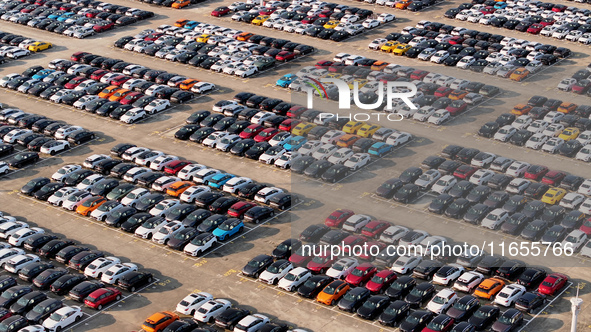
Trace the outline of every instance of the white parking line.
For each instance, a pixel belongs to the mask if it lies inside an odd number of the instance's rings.
[[[533,321],[543,312],[545,312],[548,307],[556,300],[561,297],[564,292],[570,288],[573,284],[573,283],[569,281],[568,286],[566,287],[556,296],[549,302],[530,319],[519,331],[520,332],[522,331]]]

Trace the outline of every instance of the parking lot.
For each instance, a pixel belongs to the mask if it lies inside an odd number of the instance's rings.
[[[339,43],[262,28],[209,16],[214,8],[231,2],[205,2],[180,10],[154,6],[135,1],[111,0],[112,3],[154,11],[156,17],[80,40],[14,24],[4,24],[1,30],[49,41],[59,46],[35,55],[0,65],[0,75],[23,71],[33,65],[45,65],[55,58],[68,58],[73,52],[86,51],[205,80],[219,87],[217,91],[130,125],[115,121],[98,121],[96,116],[3,89],[0,95],[2,103],[17,106],[23,110],[84,127],[97,133],[98,139],[81,145],[0,178],[0,209],[64,236],[126,258],[158,276],[163,276],[152,285],[99,312],[85,309],[86,315],[73,331],[137,331],[144,320],[155,312],[172,309],[190,291],[204,291],[220,298],[234,299],[241,306],[266,315],[276,322],[286,322],[309,331],[375,331],[390,330],[373,321],[366,321],[338,310],[238,275],[247,260],[261,253],[268,253],[285,239],[297,236],[308,225],[321,223],[336,208],[346,208],[415,229],[423,229],[459,242],[480,244],[491,239],[514,241],[512,237],[425,212],[432,195],[428,194],[407,205],[376,197],[374,191],[385,180],[396,177],[406,168],[417,165],[428,156],[439,154],[445,145],[455,144],[465,146],[591,178],[589,164],[569,158],[543,153],[480,137],[475,134],[482,125],[534,95],[540,95],[587,105],[590,97],[557,91],[555,87],[561,79],[588,65],[590,47],[574,42],[563,42],[576,54],[520,83],[481,75],[451,67],[419,62],[413,59],[372,51],[366,47],[370,41],[425,19],[521,38],[521,33],[442,17],[445,11],[460,5],[464,1],[445,1],[417,13],[353,1],[340,0],[339,3],[397,15],[397,21]],[[290,101],[287,91],[274,85],[276,80],[283,75],[332,57],[339,52],[345,52],[465,79],[486,82],[501,88],[501,94],[440,126],[432,126],[409,120],[400,122],[372,121],[379,124],[411,133],[416,139],[335,184],[327,184],[267,165],[203,147],[192,142],[175,140],[173,136],[179,125],[196,110],[210,110],[217,100],[230,99],[239,92],[246,91]],[[19,194],[20,188],[30,179],[53,174],[62,165],[81,163],[87,155],[108,152],[113,145],[126,142],[176,155],[263,183],[269,183],[302,195],[306,198],[301,204],[259,225],[249,225],[245,232],[201,257],[191,257],[84,217]],[[170,24],[179,19],[190,19],[291,40],[316,47],[316,52],[299,60],[283,64],[246,79],[231,79],[226,75],[113,48],[113,42],[121,37],[163,24]],[[579,320],[579,331],[591,327],[590,259],[576,257],[527,257],[527,265],[541,266],[569,275],[571,283],[541,309],[528,317],[521,330],[529,332],[570,331],[570,299],[577,293],[585,301]],[[314,100],[318,105],[346,115],[345,110],[336,110],[336,103]],[[529,34],[527,39],[543,43],[558,44],[556,40]],[[577,7],[591,9],[591,4],[576,3]]]

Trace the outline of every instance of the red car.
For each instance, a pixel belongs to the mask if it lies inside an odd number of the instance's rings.
[[[161,33],[155,32],[150,34],[145,37],[144,38],[145,41],[155,41],[161,37],[164,36],[164,33]]]
[[[368,242],[364,245],[368,248],[377,248],[379,252],[380,252],[388,246],[384,243],[376,241],[370,241],[372,242]],[[358,256],[361,260],[362,259],[370,261],[374,259],[374,256],[372,256],[370,251],[368,250],[363,252]]]
[[[589,218],[580,226],[579,230],[580,230],[588,235],[591,235],[591,218]]]
[[[102,11],[97,9],[91,9],[87,12],[86,12],[85,16],[89,18],[95,18],[98,14],[102,13]]]
[[[349,249],[354,246],[360,246],[367,242],[367,239],[361,236],[357,235],[350,235],[343,239],[341,249],[345,254],[349,254]]]
[[[257,124],[251,124],[239,134],[240,138],[246,139],[250,138],[254,138],[256,136],[262,131],[266,128],[261,125]]]
[[[286,131],[291,131],[291,129],[298,125],[301,121],[293,119],[286,119],[278,126],[279,130]]]
[[[539,34],[544,27],[544,25],[540,23],[533,23],[526,31],[527,33],[534,34]]]
[[[437,97],[446,97],[454,90],[448,87],[442,86],[441,86],[434,92],[434,96]]]
[[[397,276],[395,272],[386,269],[381,271],[374,275],[372,279],[364,286],[373,293],[380,293],[391,285],[397,278]]]
[[[454,100],[446,109],[452,116],[456,115],[465,111],[466,111],[468,105],[465,101],[461,100]]]
[[[166,173],[176,175],[181,169],[190,164],[191,164],[191,162],[186,160],[176,160],[164,167],[165,174]]]
[[[98,310],[102,310],[103,306],[107,305],[114,301],[118,301],[121,297],[121,292],[115,288],[110,287],[106,288],[101,288],[89,294],[84,301],[85,305]]]
[[[524,175],[525,180],[526,179],[532,179],[536,181],[540,180],[549,170],[546,166],[536,165],[531,165],[527,170]]]
[[[292,118],[298,118],[301,114],[307,110],[307,108],[302,106],[294,106],[290,108],[287,113],[286,116]]]
[[[91,53],[87,52],[77,52],[73,54],[72,54],[70,58],[72,61],[76,61],[76,62],[80,61],[81,58]]]
[[[215,9],[211,12],[211,16],[220,17],[225,15],[229,13],[230,11],[229,7],[223,6]]]
[[[306,266],[312,273],[321,274],[325,273],[328,269],[334,262],[337,258],[338,257],[335,257],[331,259],[330,255],[326,256],[315,256],[312,260],[308,262],[307,266]],[[290,256],[290,260],[291,262],[291,258]]]
[[[301,22],[305,24],[313,24],[319,17],[315,15],[311,16],[309,16],[302,20]]]
[[[326,69],[324,68],[329,67],[334,64],[333,63],[332,61],[324,60],[320,60],[322,61],[318,61],[315,65],[315,68],[320,69]]]
[[[591,81],[587,80],[580,80],[572,87],[571,91],[577,94],[583,94],[587,92],[591,87]]]
[[[281,52],[277,54],[275,58],[277,61],[281,61],[285,62],[291,60],[293,60],[295,57],[295,53],[287,51],[281,51]]]
[[[567,174],[565,172],[559,171],[548,171],[542,179],[541,182],[544,183],[554,186],[558,186]]]
[[[144,96],[142,93],[138,92],[132,92],[124,97],[120,102],[121,104],[125,105],[132,104],[136,101]]]
[[[302,251],[304,247],[302,246],[294,252],[293,252],[289,258],[289,261],[295,266],[305,266],[309,263],[312,258],[312,256],[304,256],[302,255]]]
[[[120,86],[127,81],[131,79],[132,78],[124,75],[121,75],[116,77],[109,82],[111,85]]]
[[[410,78],[412,80],[418,80],[422,81],[430,72],[423,70],[415,70],[415,71],[411,73]]]
[[[544,18],[540,23],[541,24],[545,27],[549,25],[553,25],[555,22],[555,20],[553,18],[549,17],[548,18]]]
[[[327,9],[325,10],[324,10],[318,14],[320,16],[318,17],[325,18],[329,18],[334,12],[331,10]]]
[[[538,288],[538,292],[545,295],[554,295],[558,291],[564,287],[568,281],[568,276],[560,273],[552,273],[545,278]]]
[[[256,206],[257,206],[257,204],[250,202],[241,201],[232,205],[228,210],[228,215],[232,217],[238,218],[242,218],[244,214],[245,213],[250,209]]]
[[[90,79],[92,79],[98,81],[105,75],[108,73],[109,73],[109,71],[100,69],[91,74]]]
[[[114,23],[112,22],[103,22],[92,27],[97,32],[103,32],[113,28],[114,27]]]
[[[460,36],[453,36],[448,42],[453,45],[457,44],[461,45],[464,41],[464,38]]]
[[[494,7],[490,6],[486,6],[486,7],[480,10],[480,12],[484,14],[484,15],[488,14],[492,14],[497,10]]]
[[[336,62],[338,63],[333,63],[328,69],[329,72],[333,72],[338,73],[342,72],[346,65],[344,63],[340,63]]]
[[[467,179],[475,173],[478,169],[479,168],[467,165],[462,165],[456,169],[453,174],[456,177],[460,179]]]
[[[367,225],[362,228],[361,234],[368,237],[373,238],[378,238],[384,230],[385,231],[389,226],[390,228],[391,224],[387,222],[378,220],[370,221]]]
[[[69,81],[64,86],[64,88],[69,89],[74,89],[84,81],[88,79],[83,77],[81,77],[79,76],[74,78]]]
[[[260,11],[259,12],[260,15],[270,15],[274,13],[277,9],[276,7],[272,7],[270,8],[266,8]]]
[[[370,263],[362,263],[355,268],[344,280],[352,286],[359,286],[364,283],[370,280],[377,272],[377,268]]]
[[[325,220],[325,225],[329,227],[340,228],[341,228],[344,222],[350,217],[354,215],[354,212],[350,210],[344,209],[340,209],[331,213]]]
[[[266,128],[258,133],[254,138],[255,141],[258,142],[268,141],[274,137],[274,136],[280,132],[277,128]]]

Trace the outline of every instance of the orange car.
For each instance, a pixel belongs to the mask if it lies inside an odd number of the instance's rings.
[[[177,197],[179,196],[186,190],[193,185],[193,183],[189,181],[178,181],[169,186],[166,193],[171,196]]]
[[[578,105],[573,103],[567,102],[563,102],[558,108],[557,110],[558,112],[567,113],[567,114],[573,111],[577,108]]]
[[[351,288],[347,282],[340,280],[335,280],[329,284],[317,295],[316,300],[321,303],[328,305],[333,305]]]
[[[119,89],[112,95],[108,98],[110,102],[111,101],[119,101],[126,97],[129,94],[133,92],[133,91],[126,89]]]
[[[254,33],[246,32],[242,32],[235,38],[239,41],[246,41],[253,36],[254,36]]]
[[[352,134],[347,134],[342,136],[341,136],[336,143],[337,146],[342,147],[348,148],[352,146],[355,142],[361,138],[362,137]]]
[[[177,0],[170,6],[175,9],[179,9],[187,6],[191,4],[191,1],[189,0]]]
[[[96,209],[105,202],[107,201],[106,199],[100,196],[96,196],[98,197],[93,197],[87,200],[77,207],[76,212],[84,216],[86,216]]]
[[[511,113],[517,115],[524,115],[528,113],[533,107],[533,106],[525,104],[517,104],[511,111]]]
[[[178,315],[172,312],[168,311],[161,311],[163,312],[158,312],[152,315],[148,318],[146,320],[142,325],[142,329],[147,332],[159,332],[165,329],[169,325],[180,318]]]
[[[458,89],[453,91],[448,95],[448,97],[449,99],[454,100],[460,100],[464,98],[468,93],[467,91]]]
[[[490,278],[481,282],[477,288],[474,292],[474,296],[490,300],[491,298],[501,291],[501,290],[505,285],[505,281],[501,279],[497,278]]]
[[[371,65],[371,70],[376,71],[380,71],[382,70],[389,65],[389,63],[384,61],[378,61]]]
[[[104,98],[107,99],[113,95],[117,90],[121,89],[119,86],[111,85],[102,90],[98,95],[100,98]]]
[[[530,73],[528,70],[522,67],[517,69],[510,75],[510,78],[511,80],[519,82],[525,79]]]
[[[199,80],[193,79],[185,79],[179,86],[179,88],[185,90],[190,90],[195,84],[199,82]]]
[[[175,22],[174,26],[178,27],[182,27],[188,22],[190,21],[187,19],[180,19]]]
[[[405,9],[413,2],[410,0],[403,0],[397,3],[396,2],[395,8],[400,9]]]

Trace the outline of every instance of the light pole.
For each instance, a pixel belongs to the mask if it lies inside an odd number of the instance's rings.
[[[579,289],[577,284],[577,293],[575,298],[571,298],[570,300],[571,304],[572,317],[571,328],[571,332],[576,332],[577,330],[577,324],[578,316],[580,312],[582,303],[583,303],[583,300],[578,297],[578,295]]]

